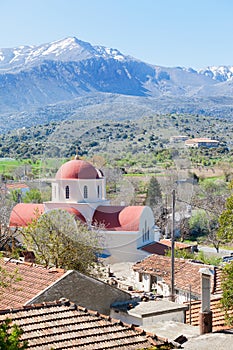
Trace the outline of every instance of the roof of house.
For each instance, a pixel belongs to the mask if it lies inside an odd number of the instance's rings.
[[[233,328],[226,324],[225,317],[224,311],[221,305],[221,298],[222,294],[221,283],[222,269],[220,268],[216,268],[215,266],[214,284],[214,288],[211,295],[210,308],[212,312],[212,321],[213,331],[225,330],[231,328]],[[195,326],[199,326],[199,313],[201,309],[201,300],[197,300],[199,301],[192,301],[191,304],[191,324]],[[190,324],[190,312],[188,309],[186,312],[186,322]],[[228,311],[229,315],[233,317],[233,309],[232,311]]]
[[[17,310],[8,310],[0,311],[0,321],[9,318],[23,329],[23,334],[21,339],[28,341],[28,348],[36,350],[65,349],[105,349],[110,349],[133,350],[146,348],[165,343],[165,339],[154,336],[152,340],[152,334],[147,334],[141,329],[125,324],[120,321],[83,308],[71,303],[67,300],[57,302],[45,303],[37,305],[26,306]]]
[[[210,308],[212,312],[212,327],[213,331],[225,330],[228,329],[232,328],[232,326],[227,325],[225,318],[225,314],[220,302],[221,298],[221,296],[219,296],[212,299],[211,298],[210,304]],[[197,301],[192,301],[191,304],[191,324],[194,326],[199,326],[199,313],[201,310],[201,301],[199,300]],[[186,323],[190,323],[190,313],[189,308],[186,312]],[[233,317],[233,310],[228,313]]]
[[[189,260],[183,259],[175,258],[175,288],[180,290],[189,291],[191,286],[192,293],[199,295],[201,294],[201,276],[199,270],[204,267],[215,269],[212,266],[194,262]],[[133,265],[133,269],[139,272],[162,277],[165,283],[169,285],[171,284],[171,258],[166,256],[158,255],[154,254],[147,257],[143,260]],[[214,281],[211,282],[214,283]]]
[[[142,213],[146,206],[126,206],[128,207],[122,206],[98,206],[93,216],[93,224],[102,225],[108,230],[117,231],[139,231],[140,218]]]
[[[175,241],[175,249],[188,249],[192,247],[193,245],[188,244],[181,242]],[[167,247],[171,247],[171,240],[169,239],[161,239],[163,240],[158,241],[162,244],[166,245]]]
[[[170,250],[171,246],[171,240],[167,239],[162,239],[164,240],[159,240],[161,241],[151,243],[141,248],[142,250],[146,251],[151,254],[165,255],[169,248]],[[179,242],[175,242],[175,249],[190,249],[194,246]]]
[[[6,188],[10,190],[19,189],[29,189],[29,186],[27,184],[23,183],[7,183],[6,186]]]
[[[102,177],[102,173],[96,169],[93,165],[88,162],[83,160],[76,159],[67,162],[62,165],[57,172],[56,175],[55,179],[58,180],[69,179],[67,180],[82,179],[97,179],[101,177]]]
[[[17,271],[17,276],[21,279],[13,283],[11,287],[5,288],[0,288],[0,309],[13,308],[17,308],[22,306],[39,293],[49,286],[54,283],[58,280],[66,273],[65,270],[52,268],[49,269],[36,264],[19,262],[10,260],[0,259],[0,265],[1,269],[4,269],[7,273],[11,274]]]
[[[186,144],[197,143],[204,143],[202,142],[207,143],[209,142],[214,143],[219,143],[219,141],[207,138],[191,138],[193,139],[189,139],[185,141]]]

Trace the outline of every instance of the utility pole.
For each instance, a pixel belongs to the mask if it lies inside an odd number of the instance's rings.
[[[175,237],[175,191],[173,188],[172,195],[172,220],[171,239],[171,301],[175,301],[175,292],[174,288],[175,282],[174,269],[175,271]]]

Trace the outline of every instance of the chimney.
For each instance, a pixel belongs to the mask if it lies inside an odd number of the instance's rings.
[[[211,281],[211,277],[213,273],[209,268],[202,268],[198,271],[201,273],[201,302],[202,300],[201,306],[201,310],[199,314],[199,316],[200,334],[211,333],[212,331],[212,312],[210,309],[210,297]]]

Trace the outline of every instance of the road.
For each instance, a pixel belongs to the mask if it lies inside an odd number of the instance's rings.
[[[233,254],[233,250],[219,249],[219,253],[217,253],[215,248],[207,246],[204,246],[198,245],[198,248],[199,250],[204,252],[205,253],[212,254],[220,257],[224,256],[228,256],[232,254],[231,253]]]

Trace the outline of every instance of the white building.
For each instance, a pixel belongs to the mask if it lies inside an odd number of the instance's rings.
[[[154,214],[149,206],[112,206],[106,197],[106,181],[103,173],[88,162],[83,160],[76,159],[67,162],[60,167],[52,184],[52,201],[41,204],[33,204],[19,203],[13,208],[10,219],[10,227],[19,227],[26,226],[35,216],[39,212],[42,216],[43,213],[53,209],[62,209],[66,210],[75,216],[75,218],[89,226],[98,225],[104,226],[104,253],[108,263],[127,261],[135,262],[149,255],[149,253],[140,249],[147,245],[159,240],[159,233],[155,234]]]

